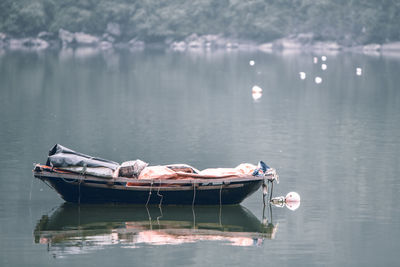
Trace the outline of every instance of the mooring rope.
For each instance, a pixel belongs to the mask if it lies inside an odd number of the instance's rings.
[[[78,185],[78,203],[80,206],[81,196],[81,184],[84,179],[85,179],[86,165],[84,165],[81,173],[80,173],[82,177],[83,178],[79,180]]]
[[[267,220],[265,214],[265,209],[266,205],[264,203],[262,214],[262,223],[265,227],[267,223]]]
[[[153,180],[151,180],[150,189],[149,188],[149,193],[147,201],[145,205],[147,207],[148,204],[150,200],[152,192],[151,193],[152,190]]]
[[[271,185],[270,198],[269,200],[271,201],[272,200],[272,196],[274,184],[272,180]]]
[[[221,207],[222,204],[222,188],[223,184],[222,183],[220,187],[219,198],[219,203]]]
[[[194,206],[196,194],[196,185],[197,184],[193,183],[193,194],[192,207]]]
[[[78,187],[78,203],[80,206],[81,192],[81,184],[82,180],[79,180]]]
[[[61,179],[65,182],[68,183],[75,183],[76,181],[74,180],[81,180],[79,179],[74,179],[71,181],[66,180],[64,177],[58,177]]]
[[[219,198],[219,222],[221,228],[222,225],[222,183],[220,187]]]
[[[197,228],[196,227],[196,217],[195,213],[194,206],[192,206],[192,210],[193,222],[193,229]]]
[[[49,188],[53,189],[53,187],[49,185],[47,181],[46,180],[42,180]]]
[[[151,215],[147,206],[147,204],[145,207],[148,215],[149,223],[150,230],[152,230],[152,222]]]
[[[159,219],[163,217],[163,214],[161,205],[159,205],[160,214],[156,219],[160,230],[160,224]]]
[[[263,203],[264,207],[266,205],[265,198],[265,197],[268,193],[268,185],[269,181],[267,181],[267,184],[264,179],[262,186]]]
[[[157,193],[157,197],[158,195],[161,199],[160,200],[159,207],[161,207],[163,198],[163,197],[164,196],[159,193],[161,185],[161,180],[160,178],[159,185]]]

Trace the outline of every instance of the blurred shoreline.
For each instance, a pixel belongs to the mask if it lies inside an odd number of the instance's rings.
[[[247,40],[223,37],[223,35],[201,35],[193,34],[181,40],[169,40],[162,42],[147,43],[141,40],[134,38],[128,41],[119,41],[110,33],[105,33],[101,36],[92,35],[82,32],[71,32],[60,29],[57,36],[48,32],[40,32],[36,37],[15,38],[12,36],[0,32],[0,51],[41,51],[50,49],[55,50],[71,50],[81,49],[95,51],[105,51],[117,49],[124,49],[138,51],[146,49],[159,49],[182,52],[221,51],[260,51],[268,53],[284,51],[301,52],[321,52],[326,53],[349,52],[356,52],[370,55],[391,54],[395,54],[400,53],[400,42],[390,42],[381,44],[375,43],[363,45],[349,46],[345,46],[333,41],[317,41],[312,33],[308,33],[293,35],[275,40],[270,42],[263,43]]]

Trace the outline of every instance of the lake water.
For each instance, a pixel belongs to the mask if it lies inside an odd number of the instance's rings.
[[[340,53],[327,55],[326,70],[321,69],[321,54],[242,52],[169,52],[153,50],[140,51],[94,52],[88,48],[74,51],[22,52],[4,52],[0,53],[0,266],[222,266],[229,265],[266,266],[399,266],[400,214],[398,197],[400,188],[400,57]],[[295,211],[277,207],[265,208],[264,218],[261,189],[237,207],[152,207],[121,205],[66,205],[54,191],[32,176],[33,163],[45,163],[47,152],[56,142],[84,153],[120,162],[139,158],[152,164],[187,163],[199,169],[210,167],[233,167],[242,162],[257,163],[260,159],[278,170],[281,183],[273,190],[276,197],[295,190],[302,196],[301,206]],[[252,88],[255,84],[263,89],[262,97],[255,101],[252,96]],[[306,72],[306,80],[300,79],[299,72]],[[323,78],[320,84],[314,82],[316,76]],[[318,57],[318,64],[313,64],[313,57]],[[362,68],[361,75],[357,75],[356,68]],[[249,65],[250,59],[255,61],[254,67]]]

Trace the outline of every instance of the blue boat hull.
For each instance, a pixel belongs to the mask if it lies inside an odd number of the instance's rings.
[[[145,187],[141,186],[131,187],[119,184],[105,182],[101,183],[75,181],[70,179],[64,179],[57,177],[43,177],[35,175],[36,177],[49,183],[60,195],[66,202],[81,203],[105,203],[110,202],[119,203],[152,204],[183,205],[214,205],[239,204],[247,197],[256,191],[262,184],[263,180],[252,180],[226,184],[205,186],[194,185],[190,186],[186,186],[166,187],[154,185]]]

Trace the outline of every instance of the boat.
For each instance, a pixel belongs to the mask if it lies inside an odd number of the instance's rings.
[[[181,245],[202,242],[216,242],[234,246],[260,246],[266,240],[275,238],[279,223],[273,223],[271,212],[263,218],[262,222],[249,210],[240,205],[228,206],[172,206],[157,207],[153,205],[148,207],[136,205],[116,204],[85,204],[63,203],[56,209],[42,215],[35,228],[33,234],[35,244],[48,245],[48,251],[55,257],[65,257],[77,254],[83,254],[115,247],[136,248],[143,246]]]
[[[107,203],[105,202],[145,204],[205,205],[239,204],[247,197],[256,191],[263,185],[264,189],[271,182],[271,191],[274,182],[279,180],[275,169],[269,167],[261,160],[257,166],[250,164],[241,164],[235,168],[226,168],[208,169],[200,171],[186,164],[174,164],[159,166],[151,166],[140,160],[130,161],[120,164],[116,162],[83,154],[57,144],[49,152],[46,164],[36,164],[33,170],[34,177],[40,179],[52,188],[67,202],[82,203]]]

